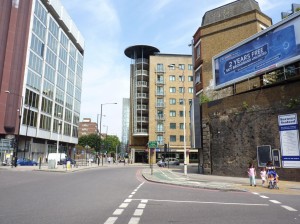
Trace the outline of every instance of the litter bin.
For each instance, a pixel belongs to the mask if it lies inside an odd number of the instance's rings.
[[[70,169],[71,167],[71,162],[69,161],[67,161],[67,169]]]
[[[56,165],[56,160],[48,160],[48,169],[55,169]]]

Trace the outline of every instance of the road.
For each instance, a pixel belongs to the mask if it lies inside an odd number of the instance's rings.
[[[18,172],[6,171],[0,171],[0,224],[84,224],[97,224],[101,223],[110,224],[159,224],[182,223],[229,224],[252,224],[256,223],[269,224],[279,223],[290,224],[300,224],[300,197],[276,194],[261,195],[248,192],[228,192],[195,188],[190,188],[147,182],[141,175],[142,167],[103,167],[98,169],[94,169],[71,173],[60,173],[29,171]]]

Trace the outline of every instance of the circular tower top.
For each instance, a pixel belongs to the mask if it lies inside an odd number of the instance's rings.
[[[131,46],[127,48],[126,48],[124,52],[126,56],[132,59],[144,57],[144,58],[148,58],[149,56],[155,54],[153,53],[158,53],[160,52],[159,49],[156,48],[152,46],[144,45],[133,45],[135,46]]]

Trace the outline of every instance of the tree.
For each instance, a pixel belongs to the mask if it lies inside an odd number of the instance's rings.
[[[109,153],[115,152],[117,146],[121,145],[120,144],[119,138],[116,136],[109,136],[109,135],[103,140],[102,141],[104,147],[103,149]]]
[[[99,147],[100,149],[100,137],[96,134],[89,134],[91,135],[86,135],[79,137],[78,141],[78,145],[82,146],[83,148],[88,145],[91,148],[93,148],[97,150]]]

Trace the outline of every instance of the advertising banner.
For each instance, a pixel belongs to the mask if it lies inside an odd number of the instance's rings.
[[[300,59],[300,15],[290,20],[286,19],[286,22],[283,22],[277,26],[268,28],[260,35],[258,34],[245,43],[217,56],[213,58],[214,74],[214,83],[215,89],[218,89],[257,75],[269,70],[272,70],[277,67],[279,62],[281,66]]]
[[[285,115],[279,115],[278,118],[279,127],[280,135],[281,150],[282,160],[282,167],[285,168],[300,168],[300,155],[299,134],[299,128],[297,118],[297,114],[287,114]]]

